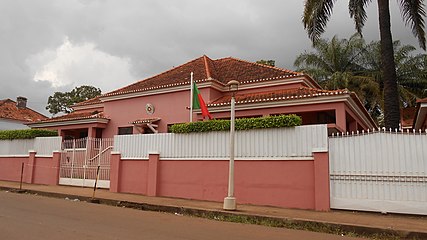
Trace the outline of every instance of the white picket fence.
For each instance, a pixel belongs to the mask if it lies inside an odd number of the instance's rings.
[[[51,156],[54,151],[61,151],[61,145],[62,137],[38,137],[34,139],[28,139],[6,140],[0,140],[0,156],[28,156],[29,151],[36,151],[37,156]]]
[[[114,137],[114,151],[120,152],[123,159],[144,159],[148,158],[148,154],[154,152],[159,153],[162,159],[215,159],[220,160],[229,158],[229,132],[223,132],[196,133],[186,134],[174,134],[170,133],[156,134],[132,135],[120,135]],[[236,150],[235,155],[236,159],[298,159],[302,160],[307,159],[312,159],[313,151],[322,151],[326,152],[328,148],[327,125],[308,125],[291,128],[269,129],[261,129],[236,132],[235,141]]]
[[[110,166],[111,152],[113,144],[113,139],[109,138],[83,138],[81,139],[63,140],[63,149],[60,164],[60,175],[59,184],[64,185],[80,186],[93,187],[97,178],[97,187],[102,188],[109,188],[110,184]]]
[[[330,177],[331,189],[331,208],[341,209],[418,214],[427,214],[427,135],[418,133],[384,132],[333,137],[329,139]]]
[[[34,148],[34,139],[19,139],[15,140],[1,140],[0,143],[0,156],[28,156],[28,152]]]
[[[62,137],[58,136],[56,137],[39,137],[35,138],[34,146],[33,150],[36,151],[36,156],[52,156],[53,152],[56,151],[61,151],[61,149]]]

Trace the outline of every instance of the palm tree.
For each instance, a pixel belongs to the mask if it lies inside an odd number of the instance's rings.
[[[416,55],[410,54],[417,49],[410,45],[402,45],[400,41],[398,40],[393,42],[393,49],[396,68],[396,72],[397,86],[399,94],[399,99],[400,107],[410,107],[415,105],[417,98],[422,98],[426,97],[427,81],[426,54],[418,54]],[[365,66],[365,75],[374,78],[379,84],[381,88],[384,84],[384,80],[381,75],[380,42],[375,41],[366,46],[366,51],[363,55],[361,64]]]
[[[391,33],[390,20],[389,0],[377,0],[378,4],[381,53],[381,74],[384,80],[383,93],[384,91],[384,119],[386,128],[398,128],[400,120],[399,102],[396,71],[393,49],[393,42]],[[310,39],[315,43],[323,32],[332,13],[332,10],[336,0],[306,0],[303,18],[304,27],[307,31]],[[410,25],[413,33],[418,39],[420,45],[425,51],[426,45],[424,18],[426,15],[423,0],[398,0],[400,4],[403,19],[407,25]],[[371,0],[349,0],[349,9],[350,17],[354,19],[356,30],[360,35],[367,18],[366,9]]]
[[[331,80],[331,76],[336,73],[344,73],[349,72],[354,73],[363,69],[363,67],[359,65],[358,60],[363,52],[365,45],[364,39],[355,34],[349,39],[339,39],[336,35],[330,41],[326,39],[320,39],[315,42],[313,46],[316,52],[304,53],[298,56],[293,64],[301,70],[309,74],[320,82]]]
[[[365,75],[365,66],[361,64],[366,63],[365,56],[367,44],[357,33],[349,39],[339,39],[336,35],[331,40],[319,39],[314,45],[315,52],[306,52],[297,56],[294,65],[299,69],[296,71],[301,71],[310,75],[319,82],[322,87],[326,89],[341,89],[346,88],[356,93],[360,98],[365,107],[375,120],[381,113],[381,97],[379,85],[374,78]]]
[[[297,68],[297,71],[301,71],[310,75],[319,82],[322,87],[326,89],[341,89],[346,88],[356,93],[360,98],[365,107],[374,119],[378,118],[383,112],[383,97],[380,90],[385,85],[381,73],[381,65],[380,42],[375,40],[368,44],[356,33],[349,39],[338,39],[336,35],[331,40],[319,39],[314,46],[315,52],[305,52],[297,56],[294,64]],[[415,105],[417,98],[423,98],[427,96],[427,67],[426,62],[427,58],[427,54],[418,54],[416,55],[410,54],[417,49],[410,45],[403,45],[398,40],[393,42],[394,56],[396,64],[396,72],[399,96],[400,107],[410,107]]]

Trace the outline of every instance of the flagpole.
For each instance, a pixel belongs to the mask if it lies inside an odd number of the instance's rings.
[[[190,82],[190,86],[191,84],[190,89],[191,89],[190,94],[190,122],[193,122],[193,93],[194,95],[193,90],[193,84],[194,86],[193,79],[193,72],[191,72],[190,77],[191,75],[190,80],[191,78]]]

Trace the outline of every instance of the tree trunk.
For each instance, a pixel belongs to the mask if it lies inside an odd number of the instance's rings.
[[[387,129],[391,128],[394,129],[399,127],[400,119],[400,111],[398,97],[398,93],[396,71],[394,57],[393,42],[391,32],[390,16],[389,5],[389,0],[378,0],[379,21],[380,33],[381,55],[381,69],[384,85],[384,122]]]

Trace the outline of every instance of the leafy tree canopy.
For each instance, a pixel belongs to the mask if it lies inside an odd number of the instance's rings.
[[[71,106],[77,103],[85,101],[98,96],[101,94],[101,89],[96,87],[83,85],[75,88],[69,92],[56,92],[51,96],[49,96],[48,101],[46,108],[51,114],[56,114],[60,112],[67,113],[73,112]]]
[[[399,98],[399,94],[395,62],[393,50],[393,42],[391,30],[390,5],[389,0],[378,0],[377,3],[380,35],[381,73],[383,80],[383,86],[384,122],[386,128],[398,128],[400,120]],[[314,44],[320,39],[320,35],[324,32],[328,22],[332,14],[336,0],[305,0],[303,18],[304,27],[307,31],[309,37]],[[424,0],[398,0],[403,20],[411,29],[414,36],[418,38],[420,46],[425,50],[426,48],[425,23],[426,12],[425,7]],[[350,17],[354,20],[356,31],[362,35],[362,29],[367,19],[366,7],[373,1],[369,0],[348,0],[348,6]]]
[[[330,40],[320,39],[315,43],[313,52],[305,52],[297,56],[294,65],[298,68],[297,71],[302,71],[310,75],[319,82],[320,85],[326,89],[341,89],[346,88],[354,92],[358,95],[368,111],[374,119],[382,116],[384,110],[383,94],[384,78],[381,72],[381,52],[380,41],[373,41],[367,44],[357,33],[349,39],[340,39],[335,36]],[[427,82],[426,54],[412,54],[417,49],[410,45],[402,45],[400,41],[394,41],[393,44],[400,106],[403,107],[414,106],[417,98],[426,98]]]
[[[274,67],[275,65],[275,60],[258,60],[260,61],[256,61],[256,63],[270,66]]]

